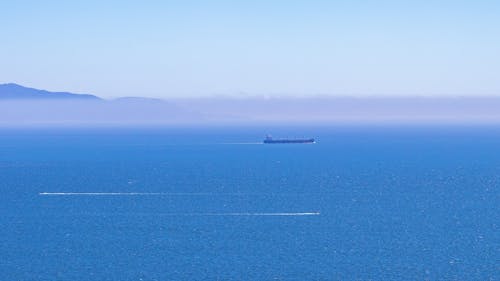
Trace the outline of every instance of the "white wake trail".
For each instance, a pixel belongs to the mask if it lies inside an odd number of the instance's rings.
[[[148,215],[159,216],[318,216],[322,214],[319,212],[241,212],[213,213],[209,212],[203,213],[192,213],[188,212],[186,213],[170,213],[148,214],[135,214],[138,215],[143,215],[150,216]]]
[[[231,143],[221,143],[219,144],[226,145],[261,145],[265,143],[259,142],[233,142]]]
[[[169,196],[199,196],[210,195],[213,193],[171,193],[149,192],[40,192],[39,195],[42,196],[162,196],[160,195]]]
[[[212,216],[316,216],[320,215],[320,212],[295,212],[291,213],[283,212],[279,212],[275,213],[208,213],[188,214],[189,215],[193,215]]]

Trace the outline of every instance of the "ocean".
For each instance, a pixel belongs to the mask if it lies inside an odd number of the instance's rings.
[[[0,129],[0,280],[78,281],[173,280],[500,280],[500,126],[412,126],[328,126],[303,127],[281,126],[258,127],[152,128],[80,128]],[[268,132],[277,137],[315,137],[317,144],[260,144]]]

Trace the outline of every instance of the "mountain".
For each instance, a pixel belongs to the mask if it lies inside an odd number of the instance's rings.
[[[100,100],[100,98],[96,96],[88,94],[78,94],[67,92],[53,92],[26,87],[13,83],[9,83],[5,84],[0,84],[0,100],[16,100],[20,99],[25,100],[25,99],[46,100],[56,100],[60,99],[65,100]]]
[[[191,110],[180,107],[173,103],[160,99],[136,97],[129,97],[107,100],[91,95],[76,94],[67,92],[52,92],[25,87],[13,83],[9,84],[0,84],[0,127],[7,126],[44,125],[61,125],[66,126],[79,125],[125,125],[178,124],[202,122],[205,116]]]
[[[274,123],[287,124],[377,124],[444,123],[465,124],[488,123],[500,124],[500,96],[473,97],[301,97],[248,97],[242,98],[220,97],[194,98],[170,98],[165,100],[152,98],[130,97],[107,100],[91,95],[82,95],[65,92],[51,92],[29,88],[14,84],[2,84],[0,88],[0,127],[39,124],[72,125],[76,124],[93,125],[169,125],[192,124],[204,125],[209,124],[270,124]]]

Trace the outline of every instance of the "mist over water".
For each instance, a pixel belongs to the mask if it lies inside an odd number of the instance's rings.
[[[114,100],[92,100],[88,101],[74,100],[0,100],[0,127],[31,126],[71,126],[76,125],[93,126],[100,125],[117,126],[144,125],[148,126],[165,125],[175,125],[260,124],[274,123],[279,124],[368,124],[406,124],[432,124],[436,123],[463,124],[500,123],[500,98],[490,97],[466,98],[427,98],[423,97],[407,98],[382,97],[374,98],[329,98],[325,97],[309,98],[232,98],[174,99],[165,100],[140,98],[125,98]]]

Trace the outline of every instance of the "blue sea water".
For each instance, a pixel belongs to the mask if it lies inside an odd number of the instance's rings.
[[[373,127],[184,128],[100,129],[0,129],[0,280],[118,280],[446,280],[498,280],[500,275],[499,203],[500,199],[500,127]],[[267,132],[278,136],[301,136],[314,137],[319,141],[312,145],[263,145],[259,143]],[[48,195],[42,193],[65,193]]]

